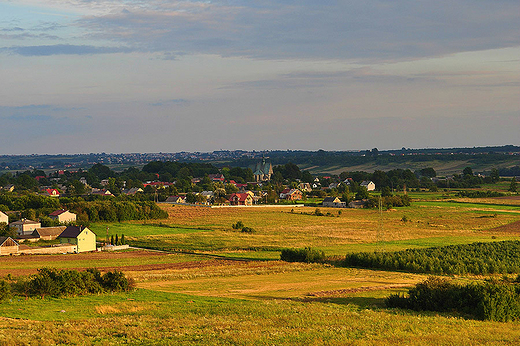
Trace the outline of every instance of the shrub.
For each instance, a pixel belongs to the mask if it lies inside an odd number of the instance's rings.
[[[10,298],[11,296],[11,285],[5,280],[0,280],[0,301],[6,300]]]
[[[322,262],[325,260],[325,253],[320,250],[311,249],[310,247],[306,247],[302,249],[283,249],[281,252],[281,260],[289,262],[303,262],[307,263]]]
[[[430,277],[409,290],[408,297],[397,295],[391,295],[384,301],[388,307],[406,308],[419,311],[424,310],[444,312],[455,312],[467,314],[477,319],[499,321],[520,320],[520,286],[515,282],[490,280],[483,282],[464,285],[457,285],[444,278]]]
[[[115,270],[114,271],[110,271],[106,273],[102,277],[102,285],[104,289],[111,291],[130,291],[133,287],[133,282],[127,279],[125,275],[121,271]]]
[[[244,225],[242,221],[237,221],[236,223],[232,225],[232,228],[235,229],[241,229],[245,226]]]
[[[241,232],[244,233],[254,233],[255,231],[254,229],[250,227],[244,227],[246,226],[242,227]]]
[[[37,274],[31,276],[26,280],[20,280],[14,285],[18,294],[22,294],[26,296],[39,296],[43,298],[46,296],[60,297],[65,296],[75,296],[89,294],[101,293],[105,291],[127,291],[133,288],[134,285],[132,280],[127,279],[125,275],[119,271],[108,272],[103,275],[96,269],[89,269],[85,272],[81,272],[74,270],[57,270],[53,268],[40,268]]]

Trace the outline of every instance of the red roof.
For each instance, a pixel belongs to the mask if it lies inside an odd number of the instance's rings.
[[[236,200],[235,197],[238,197],[238,201],[243,202],[245,202],[250,195],[247,193],[234,193],[230,195],[229,201],[234,201]]]
[[[57,216],[67,211],[68,210],[62,209],[61,210],[57,210],[49,214],[49,216]]]
[[[45,191],[50,195],[58,195],[60,194],[58,190],[56,189],[46,189]]]

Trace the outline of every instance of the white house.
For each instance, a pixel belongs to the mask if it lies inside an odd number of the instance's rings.
[[[359,185],[362,186],[363,186],[367,188],[367,191],[374,191],[376,187],[375,185],[376,184],[371,181],[364,181]]]
[[[9,227],[13,229],[17,232],[18,235],[31,235],[35,229],[40,228],[41,228],[41,223],[39,222],[34,221],[26,219],[21,219],[23,220],[16,221],[9,224]]]
[[[4,213],[1,211],[0,212],[0,223],[4,223],[7,224],[9,223],[8,216]]]

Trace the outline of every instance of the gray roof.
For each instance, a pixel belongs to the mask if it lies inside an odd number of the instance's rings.
[[[58,236],[61,238],[77,238],[79,235],[86,227],[80,226],[67,226],[67,228]]]

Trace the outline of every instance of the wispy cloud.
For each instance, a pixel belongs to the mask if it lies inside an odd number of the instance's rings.
[[[101,47],[86,45],[79,45],[59,44],[57,45],[25,46],[8,47],[0,48],[0,51],[3,51],[24,56],[40,56],[63,55],[81,55],[104,54],[132,52],[132,49],[125,47]]]
[[[190,104],[190,101],[189,101],[185,99],[173,99],[169,100],[164,100],[152,103],[149,104],[152,106],[158,107],[167,106],[186,106]]]

